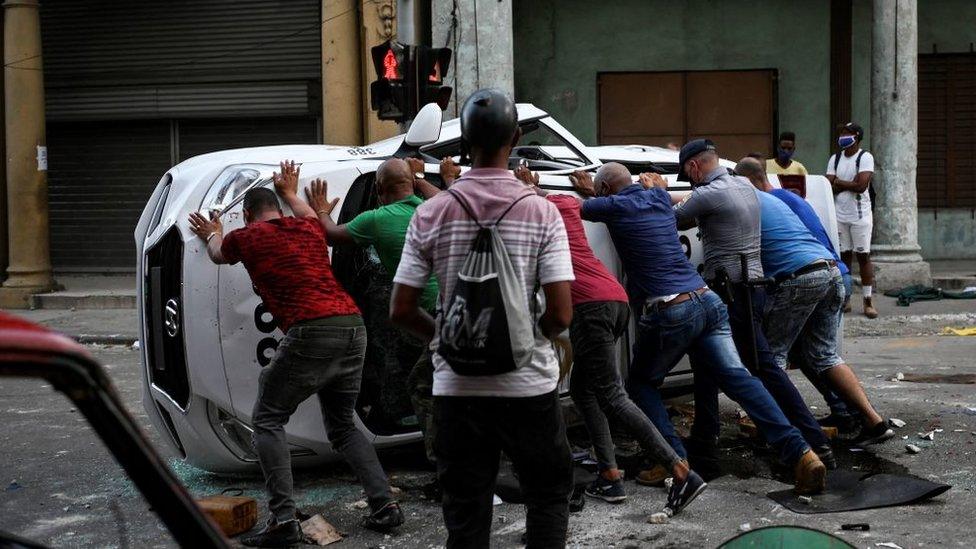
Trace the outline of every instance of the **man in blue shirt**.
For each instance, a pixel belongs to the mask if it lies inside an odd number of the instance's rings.
[[[760,191],[767,192],[785,202],[820,243],[831,252],[844,281],[845,293],[844,307],[849,302],[852,292],[851,276],[848,268],[838,255],[824,227],[812,206],[797,194],[789,190],[773,187],[769,182],[761,163],[755,159],[745,156],[734,169],[738,175],[745,177]],[[836,427],[842,432],[855,432],[860,420],[858,412],[849,408],[829,387],[825,380],[818,375],[816,370],[791,355],[791,362],[800,364],[801,370],[822,395],[831,411],[830,415],[818,420],[823,425]],[[843,330],[843,313],[838,316],[838,350],[840,350]]]
[[[761,258],[765,274],[777,281],[769,292],[764,323],[765,333],[776,362],[783,370],[787,367],[791,349],[799,360],[817,371],[845,403],[861,412],[863,426],[857,441],[864,443],[880,443],[894,436],[886,421],[873,408],[853,371],[837,353],[838,316],[842,308],[845,294],[842,278],[830,251],[820,243],[783,201],[765,192],[758,192],[761,210]]]
[[[732,337],[741,359],[750,372],[759,378],[789,420],[801,433],[828,468],[836,468],[836,461],[828,439],[791,379],[774,361],[762,325],[761,311],[765,308],[765,288],[748,283],[764,276],[761,255],[760,205],[755,190],[747,180],[730,174],[720,163],[714,143],[706,139],[695,139],[684,145],[679,154],[679,181],[683,174],[692,184],[694,190],[676,205],[674,211],[680,228],[699,227],[705,255],[704,275],[710,289],[720,296],[728,309]],[[696,415],[689,446],[693,464],[714,454],[715,441],[719,433],[718,391],[706,384],[698,384],[695,395]]]
[[[709,290],[686,257],[680,242],[667,184],[660,176],[641,174],[649,189],[643,189],[633,182],[627,169],[619,163],[607,163],[600,168],[592,180],[587,172],[575,172],[570,178],[578,193],[591,199],[582,202],[582,217],[586,220],[605,223],[627,273],[631,302],[639,319],[629,383],[633,399],[651,419],[679,455],[688,455],[669,418],[658,389],[667,374],[686,353],[690,355],[697,378],[707,378],[743,407],[771,446],[778,451],[783,461],[795,467],[795,490],[799,493],[816,493],[823,490],[826,468],[796,428],[792,426],[763,385],[744,368],[731,337],[726,308],[719,297]]]

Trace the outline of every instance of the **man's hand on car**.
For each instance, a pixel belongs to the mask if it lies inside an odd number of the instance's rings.
[[[274,172],[272,177],[275,189],[282,197],[297,195],[300,166],[296,166],[294,161],[285,160],[280,163],[280,172]]]
[[[420,174],[425,174],[425,163],[422,159],[411,157],[405,159],[413,175]]]
[[[540,177],[537,172],[532,172],[527,166],[519,165],[512,171],[515,177],[527,185],[532,187],[536,187],[539,185]]]
[[[190,230],[200,238],[208,242],[214,235],[222,237],[222,225],[217,212],[210,212],[209,220],[198,212],[191,212],[189,216]]]
[[[307,199],[309,204],[318,216],[325,215],[330,215],[337,205],[340,199],[338,197],[329,201],[327,195],[327,181],[317,178],[309,186],[306,190]]]
[[[569,175],[569,180],[578,194],[585,197],[592,197],[596,196],[594,183],[590,173],[583,171],[576,171]]]
[[[455,163],[452,157],[444,157],[440,162],[440,167],[439,169],[440,175],[444,183],[445,187],[450,186],[460,176],[461,170],[459,165]]]
[[[668,189],[668,184],[667,180],[657,173],[649,172],[644,172],[639,175],[639,180],[641,185],[645,190],[655,188]]]

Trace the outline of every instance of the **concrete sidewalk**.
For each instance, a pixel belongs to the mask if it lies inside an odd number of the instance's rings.
[[[139,339],[139,327],[137,310],[133,308],[125,309],[91,310],[57,310],[47,309],[25,310],[13,310],[8,312],[66,335],[82,343],[110,344],[115,345],[130,345]]]

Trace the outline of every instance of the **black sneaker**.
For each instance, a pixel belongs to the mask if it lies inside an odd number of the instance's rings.
[[[694,471],[689,471],[687,478],[682,483],[674,482],[669,491],[667,503],[664,510],[669,516],[673,516],[677,514],[689,504],[707,487],[707,483]]]
[[[847,435],[856,433],[860,422],[857,416],[849,415],[839,415],[831,413],[831,414],[817,420],[821,426],[830,427],[837,427],[838,433]]]
[[[363,518],[360,525],[365,528],[382,533],[387,533],[400,526],[404,523],[404,515],[397,502],[390,502],[378,510]]]
[[[870,428],[866,427],[862,428],[860,434],[855,438],[855,442],[861,445],[876,444],[887,441],[895,436],[894,430],[890,428],[886,420],[883,420]]]
[[[277,522],[272,519],[265,528],[255,534],[241,537],[239,541],[245,546],[258,547],[266,547],[277,548],[290,547],[304,542],[304,535],[301,529],[300,523],[295,519],[280,523]]]
[[[814,449],[815,452],[825,466],[827,470],[835,470],[838,466],[837,460],[829,443]]]
[[[595,480],[586,487],[585,494],[590,497],[601,499],[607,502],[614,503],[622,502],[628,498],[624,490],[622,478],[612,481],[607,479],[602,476],[598,476]]]

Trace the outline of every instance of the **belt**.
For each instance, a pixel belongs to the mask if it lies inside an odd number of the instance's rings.
[[[671,300],[667,301],[657,301],[649,304],[645,303],[643,310],[643,314],[659,310],[665,309],[689,300],[694,296],[701,296],[709,291],[709,287],[703,287],[696,290],[679,294]]]
[[[775,281],[779,283],[797,278],[798,277],[809,273],[832,268],[836,266],[836,261],[823,259],[809,264],[791,273],[775,277]]]

